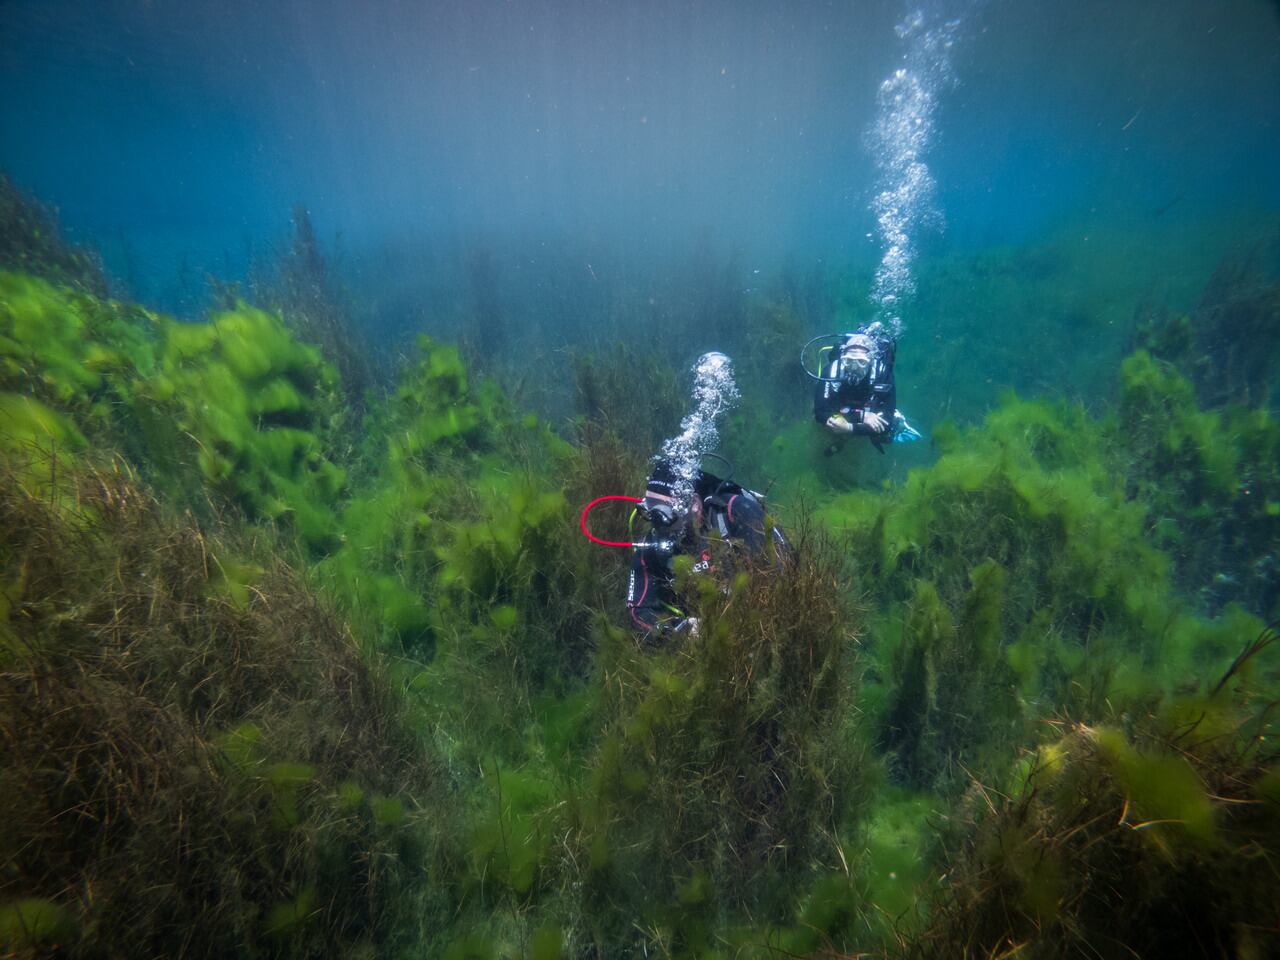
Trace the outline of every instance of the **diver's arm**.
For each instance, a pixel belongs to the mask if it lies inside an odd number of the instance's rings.
[[[888,424],[892,424],[896,407],[896,388],[891,367],[884,382],[873,385],[872,397],[868,406],[882,417]]]
[[[765,542],[765,511],[759,499],[750,491],[740,488],[724,499],[723,507],[729,539],[741,541],[749,553],[754,554],[762,548]]]
[[[865,408],[850,412],[847,416],[850,424],[850,432],[856,436],[881,437],[885,435],[892,423],[892,412],[886,417],[870,405]]]
[[[771,542],[777,560],[781,561],[791,556],[791,546],[778,526],[770,522],[763,503],[752,491],[741,489],[736,495],[728,499],[726,510],[730,537],[740,539],[749,554],[757,556],[767,551]]]
[[[896,406],[896,390],[891,369],[881,373],[880,379],[873,383],[870,396],[865,405],[848,415],[853,425],[852,433],[859,436],[884,437],[891,433]]]

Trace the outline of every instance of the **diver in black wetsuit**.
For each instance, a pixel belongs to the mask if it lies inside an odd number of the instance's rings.
[[[734,566],[734,559],[761,555],[770,543],[784,557],[790,548],[780,529],[767,523],[761,496],[737,484],[698,469],[691,494],[680,501],[675,464],[664,457],[657,461],[647,483],[645,496],[640,506],[653,528],[635,549],[628,580],[626,605],[634,624],[651,635],[697,633],[699,620],[686,614],[675,591],[673,561],[676,555],[695,556],[694,570],[716,570],[723,573]]]
[[[814,420],[837,432],[870,437],[874,445],[883,453],[883,442],[893,441],[906,424],[897,410],[893,369],[896,347],[894,340],[883,334],[877,324],[846,335],[823,372],[823,379],[815,385]]]

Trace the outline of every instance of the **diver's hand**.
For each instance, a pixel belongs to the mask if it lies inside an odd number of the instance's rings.
[[[863,423],[871,428],[874,433],[882,433],[887,429],[888,423],[886,419],[881,415],[873,411],[865,411],[863,418]]]
[[[700,627],[699,618],[691,617],[685,619],[676,630],[675,633],[687,634],[692,638],[698,638]]]
[[[828,418],[826,422],[826,426],[834,430],[845,432],[853,432],[853,424],[848,421],[842,414],[835,414]]]

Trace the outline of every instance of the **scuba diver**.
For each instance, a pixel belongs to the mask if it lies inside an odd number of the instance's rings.
[[[897,345],[880,323],[871,323],[851,333],[814,338],[804,348],[820,340],[838,341],[822,350],[832,354],[828,362],[820,363],[821,376],[810,372],[802,354],[802,364],[809,376],[817,381],[814,398],[814,417],[817,422],[836,432],[868,437],[882,454],[884,442],[906,442],[919,439],[920,435],[897,409],[893,367]]]
[[[692,490],[682,496],[676,463],[670,457],[658,457],[648,479],[645,494],[638,507],[653,528],[635,545],[627,586],[626,605],[634,623],[651,637],[698,632],[698,619],[685,614],[674,586],[674,556],[693,555],[695,571],[714,570],[722,574],[735,567],[735,559],[760,557],[771,543],[779,558],[789,555],[790,547],[782,531],[767,521],[761,495],[695,467]]]
[[[697,634],[699,621],[684,610],[675,585],[675,556],[690,556],[693,571],[713,571],[722,578],[756,557],[778,562],[792,554],[783,532],[767,520],[762,495],[701,469],[703,457],[724,458],[712,452],[718,440],[717,419],[739,397],[728,356],[715,351],[701,355],[694,367],[693,408],[682,421],[679,434],[665,441],[654,460],[643,498],[610,494],[597,497],[583,508],[580,523],[584,536],[599,545],[633,550],[625,602],[632,620],[650,638],[674,634]],[[598,505],[616,500],[634,504],[631,519],[642,513],[652,528],[640,541],[602,539],[591,532],[587,518]]]

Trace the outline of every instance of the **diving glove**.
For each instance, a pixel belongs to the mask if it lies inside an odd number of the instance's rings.
[[[899,410],[895,410],[894,415],[892,442],[897,443],[911,442],[921,439],[921,434],[913,428]]]

